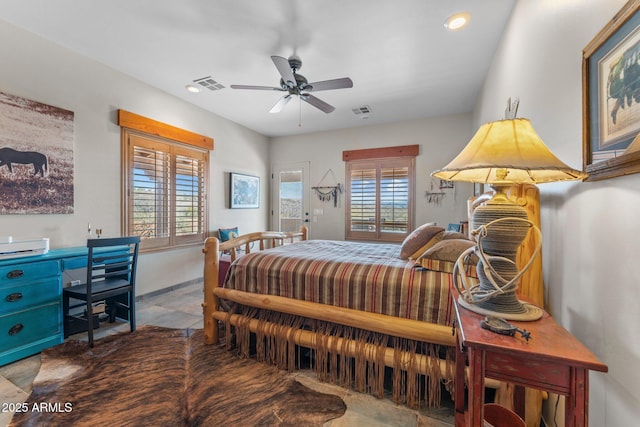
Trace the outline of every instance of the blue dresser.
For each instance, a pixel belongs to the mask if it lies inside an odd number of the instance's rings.
[[[63,342],[63,331],[61,303],[62,285],[62,271],[85,267],[87,263],[87,247],[75,247],[74,248],[52,249],[48,254],[0,260],[0,366],[37,353],[48,347],[54,346]]]

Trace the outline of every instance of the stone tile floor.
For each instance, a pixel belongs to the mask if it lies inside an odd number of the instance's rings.
[[[380,399],[336,386],[317,381],[313,372],[301,371],[290,375],[305,385],[317,391],[339,395],[345,402],[348,408],[344,416],[326,423],[326,427],[356,427],[360,426],[373,427],[449,427],[454,425],[453,409],[449,407],[416,411],[395,404],[387,399]],[[202,282],[185,286],[176,287],[167,292],[149,296],[143,296],[137,304],[137,325],[152,325],[175,328],[202,328]],[[29,395],[32,383],[40,367],[40,355],[34,355],[11,364],[0,367],[0,404],[23,402]],[[110,325],[96,329],[95,338],[128,330],[128,324]],[[4,411],[0,413],[0,426],[5,426],[11,421],[12,413]],[[86,339],[86,334],[80,334],[71,338]]]

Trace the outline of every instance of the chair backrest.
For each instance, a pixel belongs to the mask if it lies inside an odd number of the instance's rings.
[[[88,254],[87,275],[87,284],[94,283],[101,280],[116,279],[120,279],[128,281],[132,287],[135,287],[135,283],[138,253],[140,241],[140,236],[130,236],[126,237],[87,239]],[[88,288],[88,292],[92,291]]]

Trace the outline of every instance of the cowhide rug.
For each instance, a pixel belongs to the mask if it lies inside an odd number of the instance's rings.
[[[102,425],[161,426],[321,426],[327,421],[343,415],[346,409],[344,402],[337,396],[316,392],[288,377],[287,373],[248,359],[240,359],[218,345],[205,345],[202,330],[183,330],[154,327],[143,327],[132,333],[126,333],[97,340],[93,349],[89,349],[86,342],[71,341],[43,351],[40,371],[34,381],[32,393],[23,407],[27,411],[16,413],[11,421],[13,426],[91,426]]]

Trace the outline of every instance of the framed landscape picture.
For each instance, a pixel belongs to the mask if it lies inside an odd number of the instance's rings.
[[[230,208],[259,208],[260,192],[260,177],[236,173],[230,173]]]
[[[589,180],[603,179],[640,172],[640,12],[640,0],[635,0],[627,3],[623,8],[583,50],[583,164],[585,171],[589,173]]]

